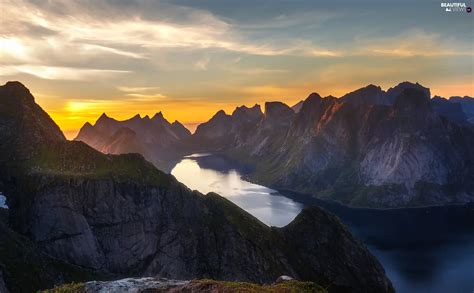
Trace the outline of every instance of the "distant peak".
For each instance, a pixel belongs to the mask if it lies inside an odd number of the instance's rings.
[[[135,115],[130,119],[141,119],[141,115],[139,114],[137,114]]]
[[[432,100],[435,101],[444,100],[448,101],[449,100],[441,96],[436,95],[432,97]]]
[[[34,98],[31,94],[28,88],[24,86],[21,82],[17,81],[7,81],[4,86],[0,86],[0,89],[9,93],[8,96],[17,97],[16,99],[18,102],[25,103],[29,103],[34,102]]]
[[[100,117],[97,120],[95,124],[95,125],[108,121],[112,120],[113,119],[108,116],[107,115],[106,113],[102,113]]]
[[[414,89],[419,91],[428,99],[428,101],[431,96],[429,87],[428,89],[419,84],[418,82],[414,83],[406,81],[404,81],[393,87],[387,90],[386,95],[387,99],[392,106],[395,102],[398,96],[399,96],[403,93],[402,92],[408,89]]]
[[[365,87],[367,89],[376,89],[381,90],[381,87],[373,84],[370,84]]]
[[[387,91],[387,93],[391,91],[402,91],[405,89],[413,88],[416,89],[423,91],[426,95],[430,96],[430,89],[423,86],[417,82],[413,83],[408,81],[404,81],[402,82],[401,82],[397,85],[395,87],[391,88]]]
[[[246,105],[238,106],[234,111],[234,112],[239,110],[240,111],[256,110],[260,110],[261,108],[259,104],[255,104],[255,105],[251,107],[247,107]]]
[[[224,110],[220,110],[212,117],[227,116],[228,116]]]
[[[167,119],[166,119],[161,111],[157,113],[153,116],[152,120],[158,123],[161,123],[170,124]]]
[[[280,120],[281,119],[290,119],[291,116],[294,115],[295,111],[290,107],[286,104],[281,102],[266,102],[265,105],[265,117],[267,118]]]
[[[408,88],[402,90],[398,96],[396,96],[394,106],[399,109],[407,110],[414,109],[418,112],[423,109],[430,107],[430,98],[425,91],[417,88]]]
[[[142,118],[145,120],[150,120],[150,119],[149,115],[146,115]]]
[[[380,86],[372,85],[374,84],[370,84],[366,86],[355,90],[341,97],[342,99],[347,98],[360,98],[369,95],[373,96],[374,95],[378,95],[382,94],[383,91]]]
[[[24,86],[21,82],[17,81],[9,81],[3,86],[11,88],[18,88],[27,89],[26,86]]]
[[[321,96],[317,93],[314,92],[310,94],[303,102],[302,108],[303,108],[305,104],[311,104],[318,101],[322,100]]]
[[[314,92],[312,93],[308,96],[306,100],[311,99],[321,99],[321,97],[318,93]]]
[[[164,117],[161,111],[158,112],[154,115],[152,119],[164,119]]]

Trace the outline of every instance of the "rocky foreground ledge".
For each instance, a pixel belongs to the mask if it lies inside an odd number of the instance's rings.
[[[261,285],[243,282],[238,282],[218,281],[205,279],[188,281],[174,280],[150,277],[146,278],[129,278],[112,281],[93,281],[85,283],[77,283],[70,284],[44,291],[43,293],[107,293],[111,292],[124,293],[136,293],[169,292],[283,292],[306,292],[327,293],[326,289],[312,282],[304,282],[298,281],[286,276],[281,276],[274,284],[268,285]]]

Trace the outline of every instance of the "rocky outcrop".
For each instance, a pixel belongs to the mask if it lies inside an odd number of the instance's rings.
[[[151,119],[148,116],[142,117],[138,114],[127,120],[119,121],[109,117],[104,113],[98,119],[94,125],[87,122],[80,130],[75,140],[84,142],[103,153],[110,154],[140,153],[148,160],[163,171],[168,172],[184,152],[182,148],[183,142],[192,135],[182,124],[177,121],[171,124],[166,120],[161,112],[154,115]]]
[[[211,280],[207,279],[201,280],[184,281],[150,277],[148,278],[130,278],[112,281],[102,282],[88,282],[84,284],[69,284],[55,289],[69,292],[85,293],[115,292],[130,293],[161,292],[175,293],[180,292],[225,292],[229,293],[248,292],[265,292],[269,293],[274,292],[289,293],[293,292],[310,293],[327,293],[326,289],[312,282],[303,282],[292,279],[279,279],[274,284],[268,285],[264,285],[242,282],[227,282]],[[44,293],[55,292],[54,289],[45,291]]]
[[[360,242],[353,237],[335,217],[318,208],[311,208],[295,219],[295,224],[282,229],[268,227],[229,201],[213,193],[205,195],[190,190],[170,175],[161,172],[139,155],[105,155],[78,141],[66,141],[55,124],[35,102],[28,90],[19,83],[10,83],[0,88],[0,119],[2,127],[0,133],[0,186],[8,197],[9,209],[9,229],[24,236],[41,252],[86,271],[116,276],[155,276],[177,279],[212,278],[222,280],[236,280],[263,283],[271,282],[281,275],[290,275],[302,280],[315,281],[335,292],[392,292],[392,287],[381,266]],[[243,115],[254,115],[256,110],[244,110]],[[133,118],[134,123],[140,124],[143,118]],[[6,276],[7,285],[15,276]],[[45,269],[49,273],[55,275],[54,270]],[[249,126],[245,122],[237,125]]]

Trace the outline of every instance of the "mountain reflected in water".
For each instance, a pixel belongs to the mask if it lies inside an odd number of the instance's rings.
[[[474,205],[383,210],[373,209],[349,208],[336,203],[319,200],[305,195],[289,192],[278,192],[269,188],[243,180],[242,175],[249,171],[246,167],[219,156],[208,154],[196,154],[183,158],[174,168],[171,173],[184,184],[203,193],[216,192],[232,201],[268,225],[281,227],[291,222],[304,206],[318,205],[339,216],[344,223],[349,226],[350,230],[362,240],[383,265],[398,292],[472,292],[474,288],[474,239]]]

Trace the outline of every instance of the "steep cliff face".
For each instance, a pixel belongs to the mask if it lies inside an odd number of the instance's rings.
[[[286,123],[281,122],[278,134],[270,135],[265,125],[272,124],[266,114],[253,128],[246,141],[231,145],[222,152],[253,164],[255,170],[249,177],[254,180],[278,188],[295,190],[314,194],[319,197],[337,200],[351,205],[379,207],[394,207],[468,202],[474,200],[474,151],[472,147],[474,139],[473,128],[466,123],[443,115],[430,99],[429,90],[421,85],[404,82],[384,92],[378,87],[372,85],[350,93],[339,99],[332,97],[322,98],[316,93],[311,94],[303,103],[299,112],[292,115],[279,114]],[[225,141],[236,141],[228,137]]]
[[[274,281],[279,275],[289,275],[299,278],[313,280],[335,292],[390,292],[394,290],[379,263],[342,225],[336,218],[317,208],[305,210],[288,229],[269,228],[227,200],[215,194],[204,195],[190,190],[170,176],[158,170],[139,155],[105,155],[78,141],[66,141],[58,128],[41,108],[35,104],[32,95],[20,84],[10,83],[0,88],[0,119],[2,127],[0,133],[0,186],[7,196],[10,228],[26,237],[42,252],[85,270],[119,276],[156,276],[180,279],[207,278],[249,281],[260,283]],[[4,276],[7,287],[14,278],[14,273]],[[298,264],[311,254],[302,267]],[[321,220],[321,226],[314,225]]]
[[[103,153],[112,154],[139,153],[163,171],[168,172],[173,165],[183,152],[182,147],[182,142],[190,137],[191,133],[182,124],[177,121],[171,124],[166,120],[160,111],[151,118],[147,116],[143,117],[138,114],[127,120],[119,121],[109,117],[104,113],[98,119],[94,125],[87,122],[81,129],[75,140],[84,142]]]

